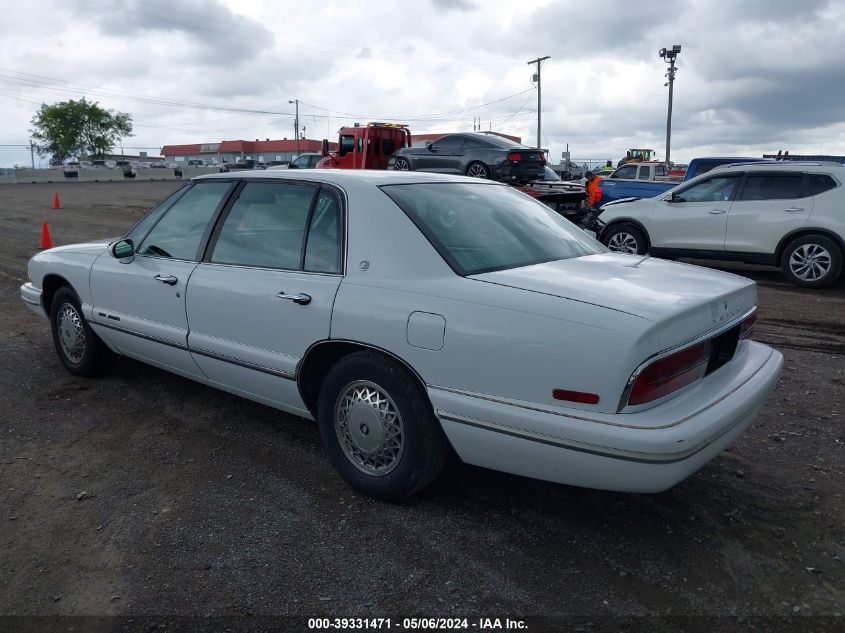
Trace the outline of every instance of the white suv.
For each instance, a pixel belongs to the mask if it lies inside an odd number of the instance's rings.
[[[610,250],[658,256],[729,260],[780,266],[788,280],[800,286],[818,288],[831,286],[842,273],[845,245],[845,166],[835,163],[805,162],[735,164],[719,167],[672,189],[658,197],[612,203],[604,206],[596,224],[598,237]]]

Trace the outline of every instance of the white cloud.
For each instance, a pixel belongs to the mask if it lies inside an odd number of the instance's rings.
[[[529,58],[552,55],[543,67],[543,143],[556,158],[568,142],[574,156],[617,160],[628,147],[649,146],[663,152],[666,110],[665,65],[657,56],[658,47],[682,43],[676,86],[672,157],[681,161],[702,153],[745,154],[779,149],[845,154],[845,49],[845,10],[843,3],[820,0],[747,0],[729,3],[676,0],[668,12],[665,4],[607,0],[594,7],[570,0],[516,3],[505,0],[416,2],[254,3],[241,0],[169,2],[165,0],[47,0],[5,7],[0,33],[5,49],[0,71],[0,144],[27,144],[30,119],[40,103],[87,96],[107,107],[132,113],[137,133],[126,146],[157,148],[164,144],[291,136],[293,125],[291,99],[301,100],[301,117],[310,137],[333,136],[340,125],[386,117],[407,119],[415,132],[471,130],[474,118],[480,116],[483,127],[514,134],[533,144],[536,134],[536,95],[531,90]],[[29,162],[26,148],[0,148],[0,165]],[[266,111],[254,114],[191,108],[188,103]]]

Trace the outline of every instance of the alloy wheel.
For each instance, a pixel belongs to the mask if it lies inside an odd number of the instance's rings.
[[[394,163],[394,169],[400,171],[406,171],[410,170],[410,166],[408,162],[402,158],[398,158]]]
[[[607,244],[608,248],[612,251],[630,254],[636,254],[638,251],[638,246],[636,238],[628,232],[618,232],[611,236]]]
[[[487,173],[485,167],[482,165],[477,163],[470,166],[468,170],[467,175],[471,177],[485,179],[487,178]]]
[[[818,244],[809,243],[801,245],[792,252],[789,261],[789,266],[792,273],[799,279],[803,281],[816,281],[828,274],[831,266],[831,256],[827,249]]]

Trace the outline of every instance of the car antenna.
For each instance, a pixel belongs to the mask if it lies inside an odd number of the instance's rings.
[[[626,266],[633,268],[638,268],[640,265],[642,263],[650,257],[650,254],[646,254],[646,255],[636,262],[636,263],[628,265]]]

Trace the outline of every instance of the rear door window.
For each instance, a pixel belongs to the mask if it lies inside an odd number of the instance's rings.
[[[808,174],[808,194],[812,196],[818,195],[834,188],[837,186],[836,181],[831,177],[825,174]]]
[[[310,185],[266,183],[247,183],[224,221],[210,259],[211,263],[218,263],[291,270],[300,270],[304,239],[308,223],[308,215],[318,187]]]
[[[738,199],[744,201],[775,200],[801,198],[803,173],[789,173],[771,174],[749,173]]]
[[[639,170],[638,179],[641,180],[649,180],[650,176],[650,166],[640,166]]]

